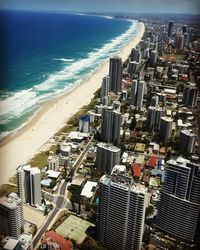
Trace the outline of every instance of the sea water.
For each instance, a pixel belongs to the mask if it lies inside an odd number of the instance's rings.
[[[77,14],[61,13],[55,13],[15,11],[0,11],[0,52],[1,59],[0,76],[0,138],[4,137],[10,133],[17,130],[27,123],[30,118],[37,112],[41,104],[57,96],[64,94],[98,69],[109,57],[113,55],[140,31],[137,21],[118,19],[105,16],[97,16]]]

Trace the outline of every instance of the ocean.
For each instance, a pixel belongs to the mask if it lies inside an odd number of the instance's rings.
[[[1,58],[0,77],[0,139],[24,126],[39,109],[42,103],[67,92],[88,77],[102,65],[109,57],[113,55],[138,33],[139,27],[137,21],[116,19],[106,16],[97,16],[78,14],[37,12],[23,11],[0,11],[0,54]]]

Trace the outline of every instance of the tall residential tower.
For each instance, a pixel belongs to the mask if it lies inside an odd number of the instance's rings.
[[[114,250],[118,249],[123,250],[137,250],[141,249],[141,245],[143,233],[144,220],[145,214],[146,190],[144,186],[137,185],[133,185],[128,177],[120,175],[106,176],[106,175],[101,178],[99,186],[100,186],[99,206],[98,221],[98,238],[101,243],[110,248],[108,249]]]

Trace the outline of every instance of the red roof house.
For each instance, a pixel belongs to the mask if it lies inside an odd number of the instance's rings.
[[[155,168],[155,167],[157,164],[157,160],[158,160],[157,156],[153,155],[149,158],[147,165],[147,167],[151,168]]]
[[[43,247],[46,246],[44,245],[51,246],[51,249],[58,250],[73,250],[73,245],[71,241],[69,240],[67,240],[52,230],[47,232],[46,233],[42,240],[41,249],[47,249]]]
[[[135,163],[133,163],[132,168],[132,173],[134,177],[140,177],[141,175],[141,166],[142,168],[141,164]]]

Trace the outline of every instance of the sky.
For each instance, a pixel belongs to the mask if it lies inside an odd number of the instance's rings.
[[[70,11],[79,12],[91,11],[100,12],[118,12],[141,13],[181,13],[200,14],[200,0],[0,0],[0,9],[14,9],[43,10]]]

